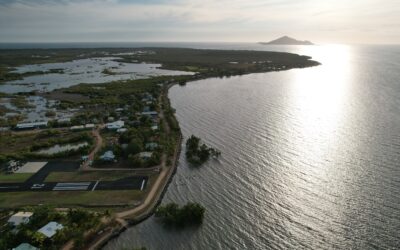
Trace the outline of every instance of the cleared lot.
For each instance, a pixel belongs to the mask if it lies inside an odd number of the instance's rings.
[[[20,167],[15,173],[35,173],[37,172],[44,167],[47,163],[48,162],[27,162],[27,163]]]

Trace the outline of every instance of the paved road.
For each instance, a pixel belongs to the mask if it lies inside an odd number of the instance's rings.
[[[0,184],[0,192],[10,192],[33,191],[84,191],[107,190],[142,190],[146,188],[148,180],[148,176],[135,176],[121,179],[114,181],[91,181],[83,182],[85,181],[77,182],[44,182],[32,183],[28,182],[22,183],[6,183]]]

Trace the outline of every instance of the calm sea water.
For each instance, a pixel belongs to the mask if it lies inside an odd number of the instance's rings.
[[[399,249],[400,242],[400,46],[342,46],[336,45],[296,47],[268,47],[257,45],[226,45],[225,48],[239,48],[288,51],[308,55],[321,62],[323,66],[272,73],[254,74],[220,79],[216,78],[192,82],[183,87],[176,86],[171,89],[169,94],[185,137],[194,134],[201,137],[206,143],[221,150],[221,159],[211,161],[199,168],[190,167],[181,154],[178,170],[165,196],[164,203],[172,201],[183,203],[194,201],[202,203],[207,209],[203,225],[198,228],[178,231],[164,228],[153,218],[129,229],[104,248],[109,250],[144,246],[150,249]]]

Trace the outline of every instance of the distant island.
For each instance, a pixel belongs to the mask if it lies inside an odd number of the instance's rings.
[[[269,42],[260,42],[260,44],[267,45],[314,45],[312,42],[308,41],[303,41],[297,40],[293,38],[287,36],[283,36],[275,40],[273,40]]]

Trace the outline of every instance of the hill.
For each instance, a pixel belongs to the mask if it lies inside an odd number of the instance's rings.
[[[260,42],[260,44],[267,45],[314,45],[312,42],[308,41],[303,41],[297,40],[293,38],[287,36],[283,36],[275,40],[273,40],[269,42],[265,43],[266,42]]]

